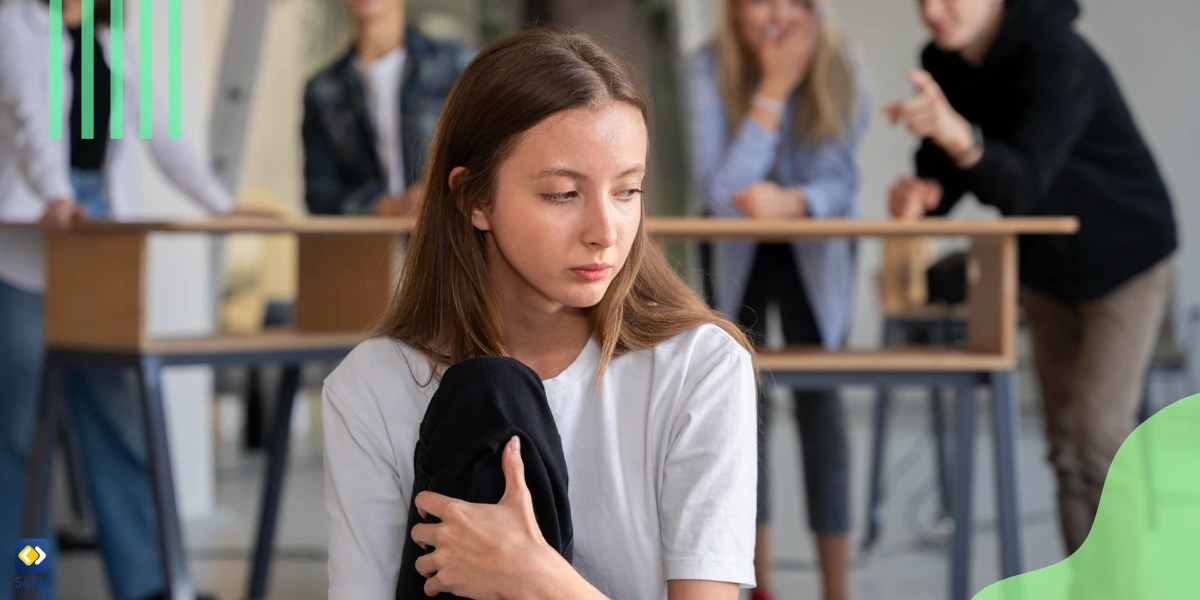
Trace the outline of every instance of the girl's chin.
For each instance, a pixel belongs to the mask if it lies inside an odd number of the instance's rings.
[[[607,291],[610,282],[601,282],[577,284],[575,289],[561,295],[559,299],[560,303],[567,307],[580,309],[592,307],[600,303]]]

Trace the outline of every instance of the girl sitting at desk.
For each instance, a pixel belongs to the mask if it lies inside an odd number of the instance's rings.
[[[413,599],[437,594],[472,598],[736,599],[740,587],[753,586],[756,430],[755,379],[751,346],[736,326],[712,312],[680,279],[645,233],[642,186],[648,150],[647,98],[627,66],[587,37],[538,28],[515,34],[484,50],[466,69],[445,103],[426,166],[424,199],[394,302],[375,337],[356,348],[326,381],[323,400],[330,599]]]
[[[858,183],[854,156],[869,115],[869,92],[860,64],[853,59],[848,38],[829,15],[824,0],[727,0],[717,39],[690,59],[688,77],[694,175],[710,215],[762,219],[857,217]],[[820,344],[829,349],[841,346],[848,330],[855,262],[854,243],[849,239],[780,244],[738,240],[714,243],[711,268],[717,309],[753,331],[758,345],[765,344],[767,305],[778,305],[787,344]],[[849,452],[843,413],[836,392],[798,390],[793,393],[803,449],[810,526],[816,534],[826,600],[846,598],[849,561]],[[768,478],[765,443],[760,450],[758,536],[756,550],[757,598],[771,598]],[[764,430],[769,423],[766,396],[762,395]]]

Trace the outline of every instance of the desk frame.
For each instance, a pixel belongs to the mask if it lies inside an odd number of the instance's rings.
[[[281,349],[164,353],[118,352],[99,350],[47,350],[43,371],[38,420],[31,455],[23,510],[22,537],[44,537],[42,529],[46,524],[56,433],[70,405],[64,395],[63,376],[66,368],[85,365],[133,370],[137,373],[159,537],[167,587],[173,600],[195,600],[195,591],[189,573],[185,543],[176,499],[162,394],[161,372],[166,366],[211,366],[280,364],[285,365],[274,411],[263,494],[260,505],[248,595],[253,600],[265,598],[285,471],[287,466],[291,416],[299,383],[299,365],[310,362],[332,362],[341,360],[354,347],[350,344],[293,350]],[[32,591],[18,590],[18,598],[24,597],[33,598]]]
[[[67,364],[101,364],[138,369],[167,580],[173,600],[193,600],[170,468],[159,373],[164,366],[281,363],[287,366],[278,404],[250,587],[252,600],[265,597],[266,579],[286,461],[290,414],[301,362],[340,359],[355,345],[335,338],[366,331],[393,293],[396,264],[386,262],[394,236],[411,230],[412,222],[404,219],[326,218],[301,221],[216,221],[192,223],[86,223],[69,236],[52,236],[47,243],[47,356],[37,430],[26,494],[24,532],[30,537],[42,527],[57,423],[62,406],[56,373]],[[968,351],[964,353],[886,354],[763,354],[762,367],[779,383],[801,387],[831,387],[863,383],[886,387],[907,383],[940,383],[959,388],[958,445],[953,500],[956,523],[951,561],[950,599],[965,600],[968,596],[976,405],[975,386],[992,387],[1002,574],[1006,577],[1022,572],[1016,463],[1017,420],[1014,386],[1017,281],[1016,236],[1020,234],[1071,234],[1079,225],[1071,218],[1013,218],[990,221],[923,220],[910,222],[845,220],[777,220],[661,218],[646,221],[646,232],[654,238],[791,240],[802,238],[885,236],[970,236]],[[187,351],[188,344],[150,339],[146,326],[146,259],[149,234],[156,232],[298,234],[300,241],[296,336],[290,345],[223,344],[220,340],[198,341],[194,351]],[[75,299],[85,294],[89,302],[81,306]],[[0,224],[0,229],[30,226]]]

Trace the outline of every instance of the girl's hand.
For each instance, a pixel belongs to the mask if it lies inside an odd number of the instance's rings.
[[[894,183],[889,193],[889,210],[893,217],[902,220],[913,220],[921,218],[928,212],[937,208],[941,200],[942,194],[942,187],[937,181],[906,176],[899,179]]]
[[[822,32],[819,18],[809,10],[799,21],[779,31],[770,32],[757,51],[762,75],[762,83],[758,93],[778,101],[784,101],[804,79],[810,67]]]
[[[803,191],[798,188],[783,188],[771,181],[760,181],[734,193],[732,197],[732,203],[742,211],[748,218],[761,219],[799,218],[806,214],[807,203]]]
[[[565,578],[579,578],[573,569],[545,540],[536,521],[530,493],[526,485],[519,438],[515,437],[505,446],[502,462],[507,490],[498,504],[476,504],[454,499],[431,492],[423,492],[416,497],[415,503],[423,518],[430,514],[440,519],[441,523],[416,525],[412,530],[412,538],[423,548],[434,548],[433,552],[416,559],[416,569],[427,578],[424,592],[431,597],[443,592],[483,600],[505,600],[516,598],[554,597],[553,587]]]
[[[916,89],[916,94],[907,100],[894,102],[885,107],[885,112],[893,124],[903,123],[911,134],[919,138],[929,138],[957,162],[977,162],[978,158],[968,161],[975,145],[974,133],[971,124],[951,107],[942,90],[930,74],[923,70],[916,69],[909,72],[909,79]]]
[[[61,233],[70,230],[73,225],[89,218],[86,210],[72,199],[65,198],[51,201],[39,222],[45,231],[53,233]]]

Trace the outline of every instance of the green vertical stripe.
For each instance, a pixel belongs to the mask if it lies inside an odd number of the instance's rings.
[[[171,0],[169,8],[169,102],[169,139],[177,139],[181,137],[181,18],[181,0]]]
[[[124,63],[123,54],[124,45],[123,34],[123,0],[111,0],[111,13],[109,59],[111,74],[110,138],[115,139],[123,139],[123,80],[123,67]]]
[[[95,102],[94,61],[94,48],[95,44],[94,31],[94,0],[83,0],[82,39],[81,43],[82,57],[82,98],[83,102],[80,127],[81,134],[80,139],[94,139],[94,106]]]
[[[62,0],[51,0],[50,39],[48,73],[50,94],[49,129],[51,139],[62,139],[62,80],[63,76],[62,67],[62,35],[63,31],[62,18]]]
[[[140,98],[139,114],[140,118],[140,138],[145,139],[150,139],[152,135],[153,114],[152,101],[153,96],[152,83],[152,45],[153,41],[152,26],[152,0],[140,0],[139,25],[140,33],[139,50],[140,82],[139,86]]]

